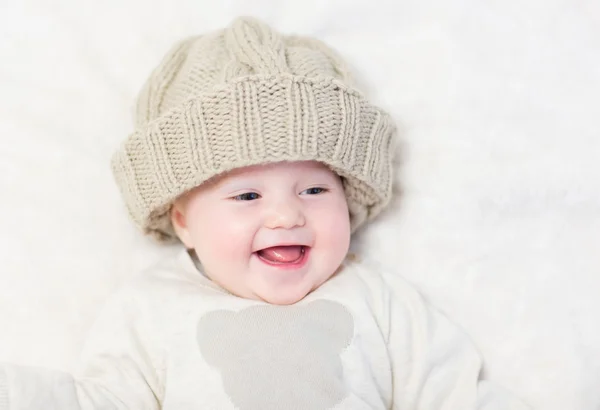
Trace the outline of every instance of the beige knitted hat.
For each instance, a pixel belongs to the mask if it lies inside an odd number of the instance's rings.
[[[373,217],[390,201],[392,180],[392,156],[395,127],[389,115],[367,101],[363,95],[352,87],[352,81],[344,63],[331,49],[316,39],[281,35],[265,24],[253,18],[237,18],[225,29],[184,40],[171,49],[147,81],[138,97],[135,132],[128,137],[112,159],[113,172],[132,219],[144,232],[164,241],[176,238],[169,216],[170,207],[177,197],[215,176],[239,167],[283,161],[315,160],[326,164],[343,178],[353,231],[366,220]]]

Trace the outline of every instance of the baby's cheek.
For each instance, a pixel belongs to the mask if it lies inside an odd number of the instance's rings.
[[[339,207],[335,214],[336,216],[332,224],[330,231],[333,234],[331,239],[335,244],[337,252],[342,254],[342,258],[345,257],[349,247],[351,234],[350,219],[348,208],[344,198],[344,201]]]
[[[247,222],[240,218],[240,216],[232,213],[225,213],[216,211],[211,213],[211,217],[205,219],[204,223],[205,241],[207,241],[206,248],[210,250],[210,258],[223,261],[228,264],[239,262],[239,258],[245,257],[250,248],[252,236],[250,230],[247,226]]]
[[[344,258],[348,250],[350,239],[350,225],[347,207],[344,198],[338,199],[316,210],[313,221],[313,225],[320,250],[324,251],[322,254],[324,263],[327,269],[336,269]]]
[[[323,227],[324,234],[333,239],[331,240],[338,240],[350,235],[350,219],[347,206],[344,198],[337,198],[336,200],[329,204],[330,205],[319,210],[318,217],[320,221],[319,226]]]

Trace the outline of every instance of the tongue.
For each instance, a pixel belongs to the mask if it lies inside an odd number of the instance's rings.
[[[258,253],[261,257],[271,262],[286,263],[294,262],[300,258],[302,249],[302,246],[277,246],[275,247],[267,248],[260,251]]]

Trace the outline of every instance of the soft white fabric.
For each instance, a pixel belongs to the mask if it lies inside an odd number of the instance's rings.
[[[237,14],[254,14],[284,31],[318,36],[338,49],[353,65],[374,100],[389,110],[403,127],[404,162],[399,174],[404,194],[391,211],[360,235],[356,247],[415,284],[426,298],[467,331],[484,356],[486,375],[519,394],[536,408],[590,410],[600,407],[600,329],[598,324],[600,277],[600,185],[598,124],[600,9],[597,1],[521,0],[494,1],[361,1],[175,0],[35,1],[0,3],[0,254],[0,360],[73,370],[87,331],[106,298],[124,278],[173,250],[160,248],[140,238],[129,223],[110,175],[108,160],[120,141],[132,130],[131,113],[135,95],[152,68],[172,43],[183,36],[224,26]]]
[[[0,398],[7,389],[8,404],[0,410],[76,409],[241,409],[252,410],[302,409],[321,410],[331,409],[466,410],[471,409],[526,410],[526,406],[509,393],[488,381],[479,381],[482,360],[466,335],[444,317],[425,304],[419,294],[396,274],[383,273],[377,266],[348,261],[329,281],[294,306],[275,306],[234,296],[220,288],[199,272],[188,254],[183,248],[179,254],[138,275],[112,298],[96,323],[86,344],[81,370],[74,378],[63,372],[10,365],[0,365],[6,374],[5,387],[0,381]]]

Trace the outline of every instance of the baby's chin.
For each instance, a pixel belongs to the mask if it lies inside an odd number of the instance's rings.
[[[300,301],[305,298],[308,293],[306,293],[300,296],[298,295],[276,295],[265,297],[259,298],[264,302],[273,305],[285,306],[292,305]]]
[[[254,299],[262,301],[269,304],[283,306],[292,305],[299,302],[312,292],[313,288],[308,288],[299,287],[291,289],[284,289],[261,291],[254,292],[253,296]]]
[[[325,276],[319,275],[307,275],[306,280],[291,286],[268,286],[265,288],[257,288],[253,289],[253,299],[259,300],[274,305],[282,305],[280,306],[292,305],[299,302],[311,293],[319,288],[333,276],[336,274],[339,269],[334,272]]]

